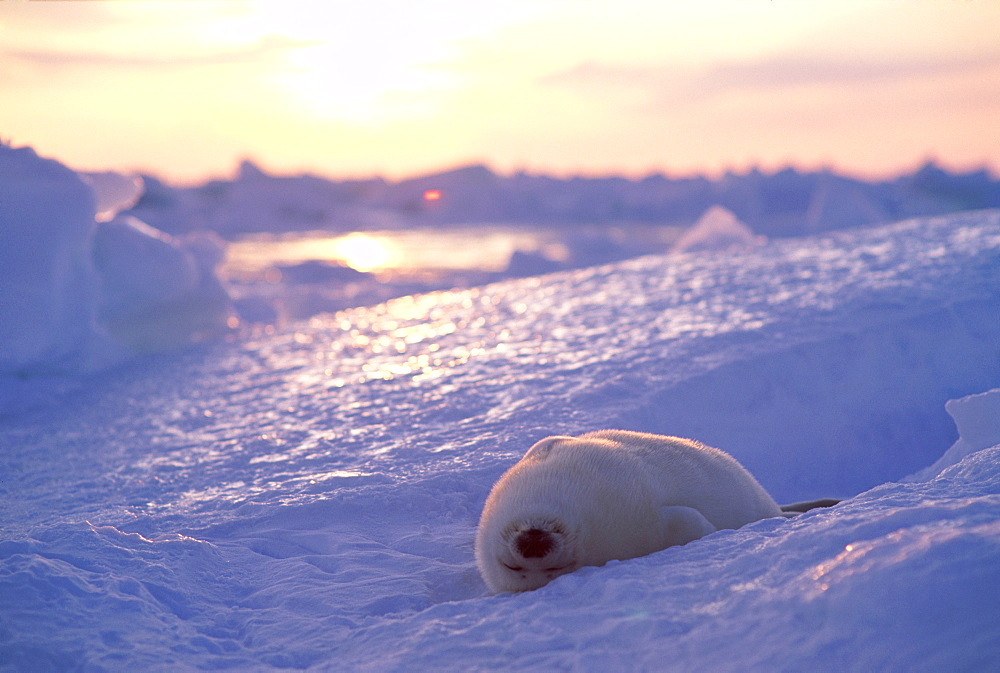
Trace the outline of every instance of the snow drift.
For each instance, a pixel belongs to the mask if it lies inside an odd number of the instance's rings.
[[[990,617],[1000,602],[1000,445],[982,448],[920,481],[899,481],[935,462],[958,438],[945,402],[996,388],[1000,377],[1000,212],[986,211],[765,245],[736,253],[654,257],[465,290],[410,297],[315,318],[286,332],[148,358],[95,377],[58,401],[4,418],[0,430],[3,521],[0,560],[0,664],[11,670],[173,670],[184,669],[436,670],[985,671],[1000,657],[1000,629]],[[492,482],[539,437],[604,427],[689,435],[734,454],[780,502],[822,496],[847,497],[846,503],[789,520],[770,519],[641,558],[580,570],[527,594],[489,596],[475,569],[471,545],[478,516]],[[987,443],[998,425],[992,404],[953,404],[966,445]]]

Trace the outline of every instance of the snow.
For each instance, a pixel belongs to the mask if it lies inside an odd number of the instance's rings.
[[[1000,658],[1000,574],[1000,452],[996,392],[1000,379],[1000,211],[981,211],[771,243],[734,252],[656,256],[468,289],[399,298],[379,305],[320,315],[285,330],[253,330],[233,339],[139,358],[87,377],[40,376],[0,379],[0,664],[3,670],[332,670],[987,671]],[[791,519],[769,519],[637,559],[578,570],[530,593],[490,595],[475,570],[472,546],[477,519],[492,482],[540,437],[611,427],[691,436],[734,454],[780,502],[838,496],[846,502]],[[70,198],[49,201],[78,229],[92,226],[84,191],[70,175],[52,169],[55,182]],[[80,239],[66,227],[52,227],[64,237],[50,239],[79,259]],[[905,480],[938,460],[955,441],[965,446],[929,474]],[[39,282],[22,262],[4,279]],[[174,265],[180,258],[160,247],[148,257]]]

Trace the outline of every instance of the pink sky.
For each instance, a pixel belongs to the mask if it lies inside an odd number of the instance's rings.
[[[952,168],[1000,167],[1000,5],[986,0],[925,2],[744,0],[634,0],[353,1],[247,0],[236,2],[32,2],[0,1],[0,139],[34,148],[80,169],[143,169],[184,181],[232,173],[239,158],[250,157],[274,172],[310,171],[337,177],[379,174],[398,177],[479,161],[503,172],[520,169],[558,174],[716,173],[728,169],[825,166],[868,177],[912,169],[931,157]]]

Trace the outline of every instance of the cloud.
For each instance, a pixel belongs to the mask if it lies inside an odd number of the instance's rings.
[[[673,95],[696,99],[745,90],[788,90],[806,87],[824,87],[837,88],[864,85],[884,85],[942,77],[957,77],[1000,68],[1000,53],[971,57],[936,60],[920,58],[906,60],[784,55],[749,61],[731,61],[713,64],[699,69],[679,66],[636,65],[584,62],[563,71],[545,76],[538,81],[543,86],[569,87],[582,93],[600,95],[611,89],[641,89],[652,95],[669,92]]]
[[[20,49],[0,50],[0,59],[47,69],[64,69],[68,67],[92,67],[151,70],[222,65],[238,65],[262,62],[314,43],[281,36],[266,36],[254,43],[225,50],[182,55],[139,53],[126,54],[95,51],[63,51],[56,49]]]
[[[917,59],[869,59],[849,57],[831,58],[784,56],[744,63],[732,62],[713,66],[699,77],[700,88],[707,92],[723,92],[736,89],[784,89],[811,86],[841,87],[865,84],[886,85],[943,76],[961,76],[972,72],[1000,67],[1000,53],[982,56],[941,60]]]
[[[565,70],[543,76],[537,81],[544,86],[560,86],[578,88],[630,87],[635,86],[644,87],[653,86],[675,76],[679,69],[673,66],[645,66],[603,63],[586,61]]]

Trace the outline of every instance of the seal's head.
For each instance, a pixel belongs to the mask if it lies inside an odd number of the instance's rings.
[[[541,587],[556,577],[576,570],[578,566],[574,552],[576,536],[558,521],[549,519],[528,519],[511,522],[500,533],[500,544],[495,547],[493,580],[503,591],[526,591]]]

